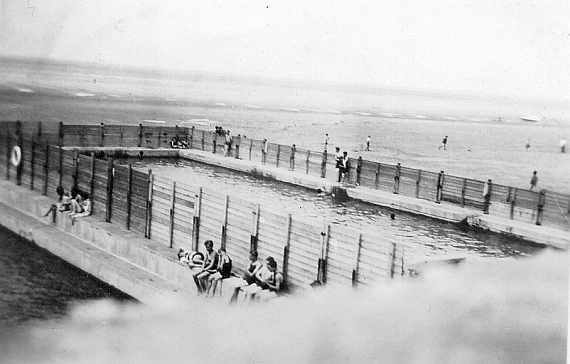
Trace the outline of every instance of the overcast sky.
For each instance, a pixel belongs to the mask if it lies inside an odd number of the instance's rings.
[[[345,83],[438,90],[454,90],[502,95],[508,94],[567,99],[570,92],[570,6],[568,0],[514,1],[479,0],[419,1],[362,0],[344,1],[305,1],[210,0],[206,1],[170,0],[159,1],[121,0],[81,1],[67,0],[1,0],[0,5],[0,55],[25,56],[80,61],[99,64],[123,64],[135,66],[176,68],[181,70],[295,79],[332,81]]]

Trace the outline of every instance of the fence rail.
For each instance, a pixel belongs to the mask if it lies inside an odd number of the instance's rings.
[[[255,248],[261,256],[273,256],[281,267],[289,287],[297,288],[316,281],[333,285],[367,285],[403,274],[403,247],[384,238],[372,237],[350,227],[333,225],[278,211],[231,196],[197,186],[191,186],[138,170],[133,170],[132,166],[116,164],[112,159],[104,160],[95,157],[96,153],[80,154],[77,149],[61,148],[69,143],[83,146],[100,146],[114,141],[126,147],[137,145],[163,146],[173,131],[188,138],[189,144],[211,149],[214,153],[225,153],[223,144],[219,147],[212,133],[185,128],[176,129],[159,127],[139,129],[138,139],[120,134],[132,128],[98,126],[92,127],[61,126],[49,133],[39,125],[32,126],[10,122],[0,138],[0,144],[4,153],[0,153],[0,169],[8,179],[19,185],[35,189],[55,200],[57,186],[88,192],[92,199],[92,216],[101,221],[111,222],[170,247],[184,246],[198,250],[202,248],[200,242],[209,238],[224,246],[233,259],[236,272],[243,272],[247,264],[248,251]],[[320,173],[329,168],[317,153],[292,149],[273,144],[270,149],[276,153],[265,163],[275,163],[280,168],[303,168],[304,173],[310,173],[313,169]],[[253,154],[253,142],[241,140],[240,151],[233,148],[229,152],[234,158],[236,152],[247,158]],[[12,146],[19,146],[22,158],[17,168],[11,164]],[[300,154],[304,163],[294,161]]]

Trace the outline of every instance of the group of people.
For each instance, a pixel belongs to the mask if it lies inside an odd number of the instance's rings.
[[[179,261],[194,270],[193,279],[199,295],[204,295],[207,297],[214,297],[218,283],[223,279],[230,278],[232,271],[232,260],[227,253],[225,248],[221,247],[216,251],[212,240],[204,241],[205,253],[187,251],[183,248],[179,248],[178,257]],[[283,275],[278,271],[276,260],[272,257],[267,257],[265,263],[258,259],[258,253],[252,250],[249,255],[249,261],[240,282],[236,287],[231,299],[236,301],[239,297],[244,300],[271,298],[281,291],[283,283]]]
[[[57,186],[56,191],[59,197],[57,203],[51,205],[48,211],[44,214],[44,218],[52,213],[55,222],[55,211],[67,212],[72,220],[81,217],[87,216],[91,214],[91,198],[87,192],[81,191],[72,187],[71,192],[65,190],[62,186]]]
[[[171,147],[177,149],[189,149],[190,147],[188,141],[184,140],[181,140],[177,133],[171,140]]]
[[[338,178],[338,182],[344,182],[348,176],[351,166],[347,151],[341,153],[339,147],[335,147],[335,166],[337,170]]]

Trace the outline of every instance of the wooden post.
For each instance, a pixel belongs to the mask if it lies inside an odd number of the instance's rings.
[[[380,170],[381,166],[378,162],[375,174],[375,189],[378,189],[379,187],[379,182]]]
[[[251,161],[252,155],[253,143],[253,139],[250,139],[249,152],[249,161]]]
[[[399,194],[400,181],[401,171],[401,164],[399,163],[397,163],[394,178],[394,186],[393,193],[395,194]]]
[[[362,235],[363,234],[359,233],[357,238],[355,256],[354,263],[354,267],[352,273],[352,286],[354,287],[356,286],[358,281],[359,265],[360,256],[362,241]]]
[[[513,195],[511,200],[510,213],[510,219],[514,219],[514,214],[516,203],[517,192],[517,188],[515,186],[514,189]]]
[[[6,128],[6,138],[7,142],[6,147],[6,171],[7,171],[6,175],[6,179],[9,180],[10,178],[10,169],[11,161],[10,163],[11,155],[11,132],[10,127]]]
[[[216,154],[217,146],[217,134],[215,133],[213,133],[213,140],[212,153],[215,154]]]
[[[441,202],[443,186],[444,178],[444,171],[440,171],[439,175],[438,173],[438,178],[436,188],[436,192],[435,201],[436,203],[440,203]]]
[[[90,189],[89,193],[91,200],[91,214],[93,214],[94,210],[94,199],[95,179],[95,153],[91,151],[90,158],[90,178],[89,185]]]
[[[44,182],[43,191],[42,195],[47,196],[48,187],[49,179],[49,165],[50,145],[46,143],[45,148],[45,154],[43,168]]]
[[[418,172],[416,182],[416,188],[415,197],[418,198],[419,198],[420,194],[421,183],[422,175],[422,170],[418,170]]]
[[[310,156],[311,152],[309,149],[307,152],[306,163],[305,170],[306,174],[309,174],[310,160]]]
[[[138,141],[138,147],[140,148],[142,146],[143,138],[143,125],[141,124],[139,124],[139,128]]]
[[[467,184],[467,179],[464,178],[461,192],[461,207],[464,207],[465,205],[465,199]]]
[[[161,147],[162,129],[161,127],[158,127],[158,144],[157,148],[160,148]]]
[[[260,209],[260,205],[258,204],[254,204],[256,205],[252,205],[252,225],[250,237],[250,250],[254,250],[257,251],[258,239],[259,223]]]
[[[17,131],[16,129],[17,137],[17,144],[21,151],[21,155],[20,162],[16,167],[17,185],[20,186],[22,182],[22,178],[25,152],[23,148],[23,138],[22,129],[21,125],[22,125],[21,121],[17,121],[16,123]]]
[[[296,146],[294,143],[291,148],[290,163],[290,167],[289,167],[291,171],[294,171],[295,167],[295,162]]]
[[[127,230],[130,230],[131,216],[132,205],[131,207],[132,199],[132,166],[129,162],[128,169],[128,187],[126,199],[127,203],[126,209],[127,207],[126,226]]]
[[[280,155],[281,150],[281,146],[279,143],[277,146],[276,162],[276,166],[277,168],[279,167]]]
[[[112,216],[112,198],[114,178],[114,165],[113,160],[111,157],[108,161],[107,174],[107,187],[106,210],[106,214],[105,221],[110,223]]]
[[[33,190],[34,190],[35,169],[35,158],[36,144],[35,140],[32,140],[31,147],[31,155],[30,174],[31,172],[30,189]]]
[[[397,247],[396,243],[392,243],[393,247],[391,255],[391,261],[390,274],[390,278],[393,278],[395,271],[396,252]]]
[[[154,176],[150,168],[148,171],[148,177],[147,181],[148,185],[148,191],[146,203],[145,229],[145,238],[150,239],[151,237],[152,210],[153,202],[153,194]]]
[[[538,196],[537,211],[536,225],[540,226],[542,223],[543,214],[545,202],[546,200],[545,195],[546,191],[544,189],[540,191]]]
[[[173,244],[174,225],[175,209],[175,202],[176,186],[176,182],[174,181],[172,182],[171,197],[169,215],[169,247],[172,248]]]
[[[323,227],[323,231],[321,233],[321,259],[319,259],[319,270],[317,280],[322,284],[326,283],[327,264],[328,252],[329,243],[330,229],[330,225],[325,223]]]
[[[361,177],[362,165],[363,161],[361,156],[359,156],[357,160],[356,175],[356,184],[358,187],[361,183]]]
[[[221,229],[221,240],[220,245],[225,248],[226,247],[227,235],[227,221],[228,215],[229,199],[229,195],[226,195],[224,203],[224,209],[223,207],[224,213]]]
[[[58,177],[58,185],[61,186],[62,184],[63,165],[63,149],[60,145],[59,150],[59,158]]]
[[[191,128],[190,141],[189,143],[190,149],[193,149],[194,133],[195,128],[193,125]]]
[[[104,123],[101,123],[100,128],[100,141],[99,145],[100,147],[104,147],[105,145],[105,127]]]
[[[79,166],[79,162],[78,153],[79,153],[77,149],[74,149],[73,159],[74,171],[72,176],[73,182],[73,188],[76,192],[78,189],[78,180]]]
[[[286,223],[286,233],[284,246],[283,263],[282,271],[283,279],[284,282],[287,282],[288,272],[288,265],[290,245],[291,227],[291,214],[287,214]]]
[[[235,146],[235,159],[240,159],[240,149],[241,139],[241,135],[239,135],[236,137]]]
[[[321,168],[321,178],[326,178],[326,171],[327,157],[327,153],[326,149],[325,149],[322,155]]]
[[[192,245],[192,249],[197,252],[199,243],[199,235],[201,212],[202,188],[201,186],[195,196],[195,198],[193,224]]]
[[[204,151],[204,144],[205,134],[205,130],[202,130],[201,146],[201,150]]]

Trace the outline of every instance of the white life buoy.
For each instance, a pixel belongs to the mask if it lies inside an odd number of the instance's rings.
[[[11,162],[14,167],[18,167],[21,161],[21,150],[19,146],[14,146],[12,149],[11,158]]]

